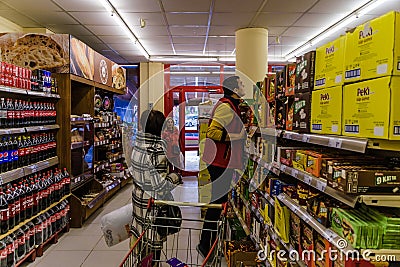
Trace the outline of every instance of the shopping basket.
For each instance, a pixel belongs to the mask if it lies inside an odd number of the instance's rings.
[[[212,204],[170,201],[159,201],[150,199],[146,216],[146,221],[144,230],[138,238],[120,265],[120,267],[135,267],[170,266],[174,267],[197,266],[221,266],[221,261],[223,257],[223,245],[226,217],[226,204]],[[201,207],[222,209],[221,215],[219,219],[213,223],[217,224],[217,229],[203,229],[214,233],[216,237],[215,241],[211,244],[209,253],[204,257],[196,250],[196,246],[199,242],[203,224],[205,222],[211,222],[201,219],[184,218],[193,216],[193,214],[186,214],[182,211],[182,223],[178,232],[167,236],[163,241],[161,246],[155,251],[149,244],[156,233],[158,227],[165,227],[164,225],[155,225],[157,206],[168,204],[183,207]],[[173,220],[176,218],[169,218]]]

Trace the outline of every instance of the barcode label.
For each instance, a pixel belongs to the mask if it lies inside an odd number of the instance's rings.
[[[345,125],[345,132],[350,133],[359,133],[359,125]]]
[[[326,78],[321,79],[317,80],[316,81],[316,86],[320,86],[325,85]]]
[[[312,130],[320,130],[318,131],[322,130],[322,124],[312,124]]]
[[[394,135],[400,135],[400,126],[394,126]]]
[[[357,69],[346,71],[345,75],[345,79],[347,79],[359,77],[361,76],[361,69],[359,68]]]

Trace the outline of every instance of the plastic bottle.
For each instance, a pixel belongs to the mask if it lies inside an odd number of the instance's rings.
[[[33,203],[32,204],[32,216],[35,216],[39,211],[38,204],[39,206],[39,194],[37,184],[33,181],[35,180],[36,182],[37,178],[37,175],[35,175],[35,178],[31,180],[31,184],[32,198]]]
[[[25,191],[26,199],[26,219],[28,219],[32,217],[33,215],[33,193],[31,188],[27,182],[24,187]]]
[[[21,221],[20,213],[21,207],[21,200],[17,190],[17,186],[15,183],[11,189],[11,191],[14,199],[15,211],[15,225],[18,225]]]
[[[17,260],[17,261],[21,260],[25,255],[26,251],[25,239],[25,235],[24,231],[20,228],[15,232],[16,240],[17,238],[18,248],[16,252]]]
[[[35,226],[33,222],[29,222],[27,223],[29,239],[29,243],[27,243],[27,251],[30,252],[33,248],[34,250],[35,242]]]
[[[35,236],[34,241],[35,239],[35,245],[39,246],[40,245],[42,244],[44,239],[43,238],[43,226],[42,216],[38,216],[31,222],[34,224],[35,230]]]
[[[13,227],[17,224],[15,224],[15,203],[14,196],[11,190],[9,189],[7,189],[6,194],[6,199],[8,204],[9,210],[9,229],[15,228]]]
[[[26,218],[26,197],[25,192],[21,186],[22,182],[21,181],[17,187],[16,191],[19,195],[20,199],[20,222],[23,222]]]
[[[7,247],[5,241],[6,240],[1,240],[0,243],[0,267],[7,267]]]
[[[7,265],[5,266],[14,266],[15,262],[15,252],[14,241],[13,239],[10,235],[6,237],[4,241],[5,241],[7,252]]]
[[[5,194],[4,193],[1,188],[0,191],[0,230],[1,234],[4,234],[8,232],[9,228],[9,209]]]
[[[64,195],[68,195],[70,192],[70,185],[71,181],[70,176],[66,168],[64,168],[64,172],[63,173],[65,181],[64,194]]]

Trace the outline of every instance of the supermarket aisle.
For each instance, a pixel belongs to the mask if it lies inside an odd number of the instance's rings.
[[[82,228],[71,228],[70,232],[63,234],[57,243],[48,247],[45,251],[43,256],[37,258],[34,263],[21,265],[32,267],[51,267],[55,266],[62,267],[90,267],[94,266],[101,267],[107,267],[118,266],[128,251],[128,240],[110,248],[105,244],[100,227],[100,221],[102,216],[114,210],[131,202],[130,196],[131,194],[131,187],[129,183],[115,196],[94,214],[89,219]],[[184,177],[184,188],[179,188],[174,191],[174,196],[177,201],[184,201],[197,202],[197,177]],[[182,207],[183,218],[200,219],[200,208]],[[197,255],[195,248],[198,242],[198,238],[190,240],[192,252]],[[183,235],[178,240],[187,239]]]

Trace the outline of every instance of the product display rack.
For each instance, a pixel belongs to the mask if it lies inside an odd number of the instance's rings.
[[[123,94],[126,92],[71,74],[56,74],[59,86],[66,89],[60,92],[61,96],[59,107],[61,111],[62,117],[58,122],[61,128],[59,135],[60,139],[65,146],[77,150],[82,149],[82,157],[89,157],[87,162],[82,162],[87,168],[71,176],[71,186],[72,194],[70,198],[71,206],[71,227],[81,227],[86,220],[124,185],[126,185],[128,179],[126,176],[118,178],[110,184],[104,185],[97,179],[101,172],[105,171],[112,163],[123,159],[122,152],[101,162],[97,162],[99,151],[122,149],[121,143],[117,144],[112,144],[111,140],[121,139],[121,133],[114,135],[108,139],[96,141],[94,139],[95,134],[99,131],[111,128],[117,125],[115,121],[95,121],[96,110],[95,110],[94,99],[96,92],[103,92],[108,95],[119,94]],[[71,143],[72,136],[71,129],[76,125],[86,125],[86,134],[81,133],[83,141]],[[67,166],[68,170],[72,170],[71,161],[72,153],[69,149],[61,154],[60,161]]]

